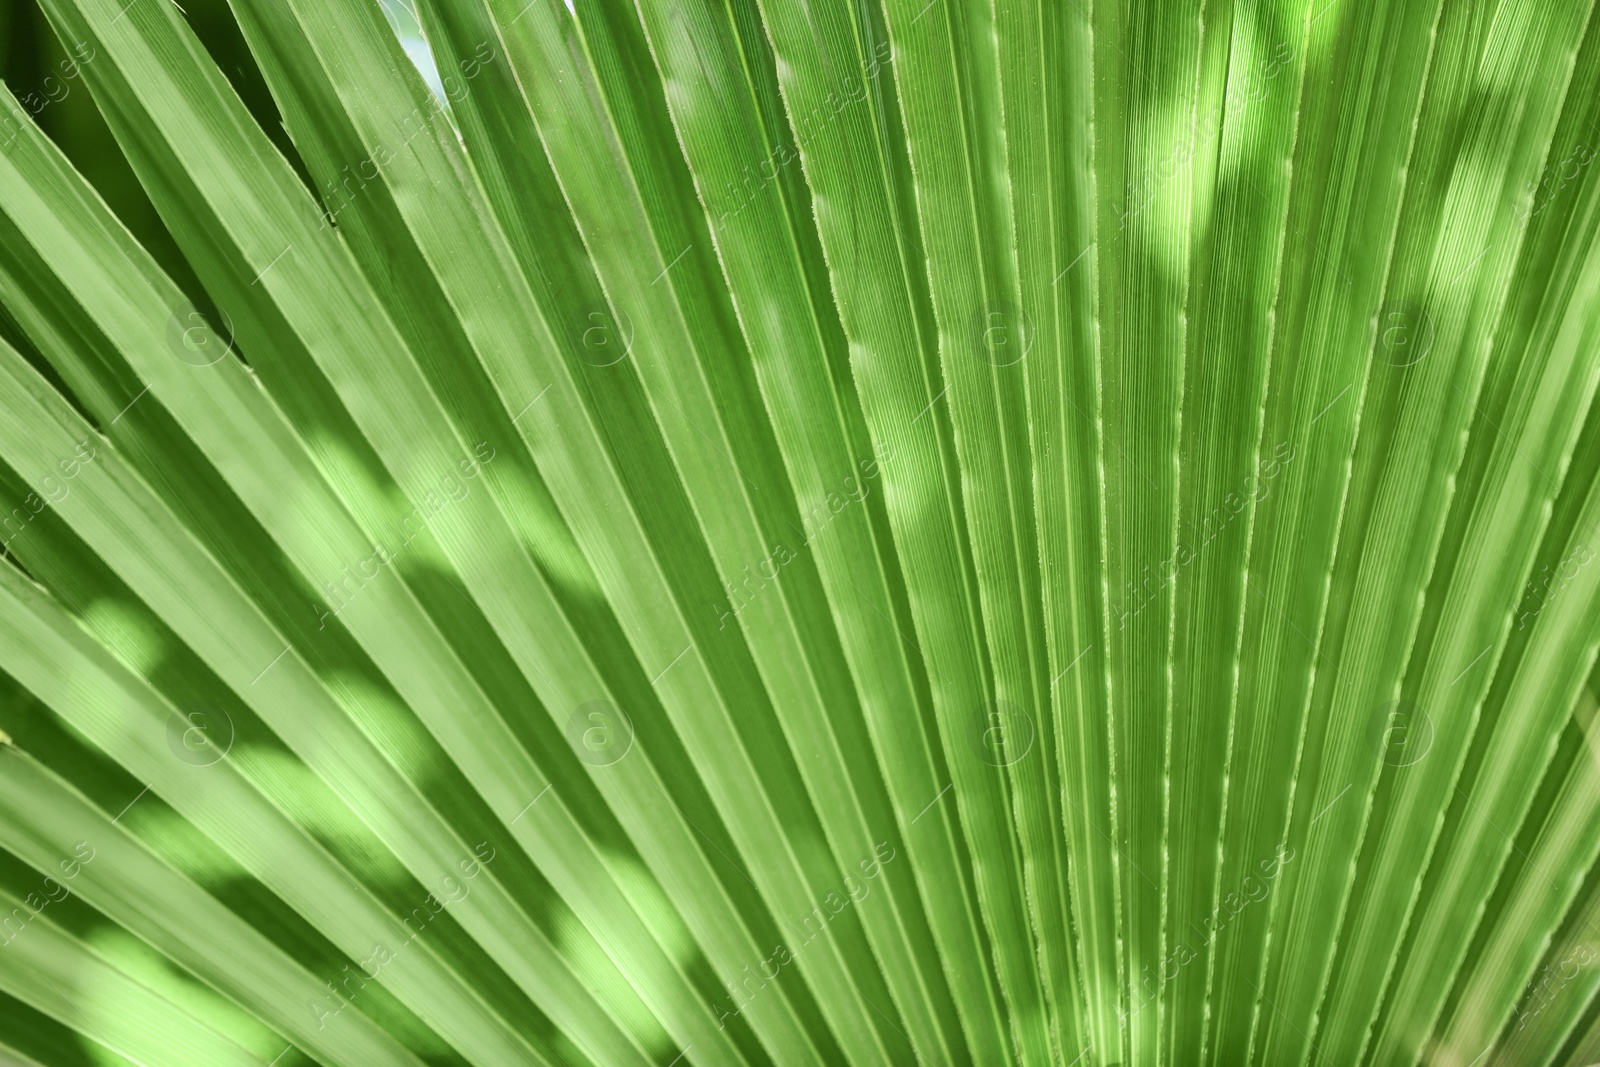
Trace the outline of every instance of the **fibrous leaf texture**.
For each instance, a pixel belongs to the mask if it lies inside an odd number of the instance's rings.
[[[37,1],[62,60],[0,101],[0,1064],[192,1067],[880,1067],[1551,1067],[1600,1059],[1600,195],[1600,33],[1589,0],[426,0]],[[73,90],[149,212],[134,213],[47,119]]]

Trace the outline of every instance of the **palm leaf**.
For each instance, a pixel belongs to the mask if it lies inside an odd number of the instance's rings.
[[[1593,752],[1600,603],[1600,239],[1600,35],[1588,5],[1208,1],[1187,7],[1031,0],[596,0],[233,1],[185,11],[157,0],[38,0],[67,60],[0,102],[0,1061],[28,1064],[713,1064],[1582,1064],[1600,1054],[1600,791]],[[83,86],[156,222],[56,141],[63,84]]]

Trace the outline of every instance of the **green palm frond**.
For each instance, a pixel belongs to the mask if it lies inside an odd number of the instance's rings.
[[[814,1065],[1541,1067],[1600,1059],[1600,362],[1600,34],[1588,2],[944,0],[293,0],[37,0],[54,39],[43,74],[0,99],[0,1064],[284,1067],[803,1067]],[[74,141],[57,120],[74,91],[108,137]]]

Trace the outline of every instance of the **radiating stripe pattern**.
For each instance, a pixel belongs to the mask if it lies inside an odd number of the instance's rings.
[[[142,240],[36,121],[57,90],[10,84],[0,119],[0,1063],[52,1067],[807,1067],[811,1064],[1032,1067],[1581,1067],[1600,1058],[1600,175],[1600,32],[1589,0],[415,0],[211,0],[202,20],[165,0],[37,0],[65,55],[49,81],[84,88],[154,210],[161,241]],[[240,39],[249,68],[217,62],[216,25]]]

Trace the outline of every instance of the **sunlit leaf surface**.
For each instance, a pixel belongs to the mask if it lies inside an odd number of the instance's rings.
[[[806,1067],[813,1064],[1034,1067],[1577,1067],[1600,1059],[1600,181],[1600,39],[1589,0],[416,0],[18,1],[0,138],[0,1063],[52,1067]]]

